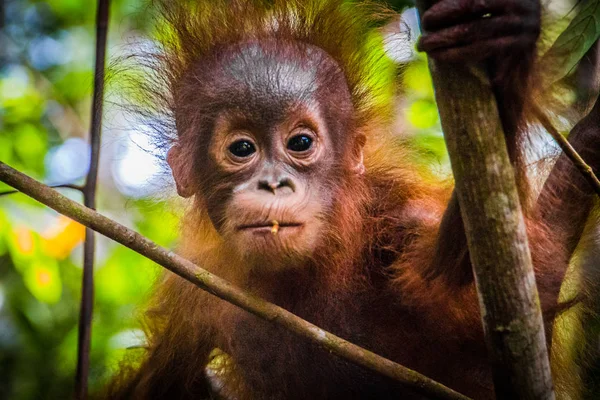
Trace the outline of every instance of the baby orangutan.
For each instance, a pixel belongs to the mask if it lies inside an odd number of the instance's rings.
[[[167,27],[160,52],[150,64],[156,67],[150,94],[177,134],[167,155],[180,196],[191,199],[184,221],[179,253],[251,293],[268,300],[333,333],[421,373],[473,398],[489,399],[494,397],[475,288],[458,205],[447,186],[425,179],[410,160],[410,150],[396,140],[391,127],[396,70],[383,52],[382,39],[375,28],[393,16],[375,5],[337,0],[201,0],[174,2],[164,1],[158,4]],[[139,367],[122,373],[109,390],[111,399],[355,399],[423,399],[402,385],[344,361],[304,339],[218,299],[169,273],[159,285],[148,319],[148,350]],[[487,62],[498,97],[511,155],[518,169],[521,146],[519,131],[540,22],[540,2],[509,0],[468,1],[441,0],[422,15],[427,34],[420,40],[420,48],[444,62]],[[563,275],[592,206],[593,192],[568,160],[560,158],[533,208],[527,209],[528,229],[542,305],[550,328]],[[594,168],[600,167],[599,104],[574,130],[569,140]],[[217,349],[222,363],[209,362]]]

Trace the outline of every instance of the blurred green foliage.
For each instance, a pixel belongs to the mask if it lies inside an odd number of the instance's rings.
[[[64,399],[72,397],[77,346],[77,329],[80,299],[83,227],[18,194],[0,197],[0,399]],[[41,180],[48,180],[48,154],[69,138],[78,137],[85,139],[89,119],[94,41],[95,3],[76,0],[20,1],[1,0],[0,12],[5,17],[0,23],[0,160]],[[142,343],[136,306],[143,302],[159,271],[153,263],[107,240],[99,239],[96,272],[96,294],[92,341],[90,386],[93,391],[108,377],[127,347]],[[119,211],[124,215],[120,220],[166,246],[172,245],[176,228],[175,218],[161,201],[128,199],[119,194],[105,178],[101,178],[99,208],[108,213]],[[110,47],[119,45],[119,32],[143,29],[142,19],[135,19],[135,13],[140,5],[133,1],[112,1]],[[81,201],[79,193],[63,188],[65,194]],[[0,183],[0,192],[9,188]]]
[[[19,194],[0,197],[0,399],[67,399],[72,395],[77,347],[77,328],[80,297],[83,227]],[[49,161],[60,145],[73,138],[86,139],[90,113],[94,38],[95,3],[77,0],[0,0],[0,71],[0,160],[43,181],[52,180]],[[103,238],[99,238],[95,276],[96,292],[92,340],[90,390],[98,389],[114,370],[127,348],[143,344],[138,311],[160,271],[152,262]],[[417,160],[425,165],[446,165],[445,152],[425,59],[418,57],[404,68],[402,96],[398,103],[399,124],[404,132],[398,139],[414,143],[424,157]],[[172,206],[156,198],[142,199],[129,198],[117,190],[111,174],[112,162],[120,156],[110,153],[100,176],[99,210],[165,246],[173,246],[177,228]],[[109,53],[114,55],[132,33],[139,36],[148,30],[149,18],[144,18],[142,0],[113,0],[111,10]],[[105,125],[105,134],[112,129],[112,135],[103,148],[105,156],[111,141],[120,135],[111,122]],[[75,200],[81,200],[79,193],[69,189],[60,189]],[[402,10],[409,1],[391,1],[397,10]],[[74,181],[57,183],[81,183],[81,173]],[[0,183],[0,192],[10,188]]]

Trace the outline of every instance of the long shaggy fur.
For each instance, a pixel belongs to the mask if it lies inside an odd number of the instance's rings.
[[[151,120],[160,140],[178,144],[185,129],[177,129],[186,117],[177,98],[192,67],[236,43],[269,39],[305,43],[323,49],[339,66],[345,76],[354,108],[353,127],[365,137],[365,175],[347,174],[330,187],[338,201],[323,219],[331,225],[312,257],[299,269],[255,272],[235,258],[208,218],[204,199],[196,195],[184,219],[179,253],[241,287],[281,306],[322,327],[477,398],[492,398],[493,393],[474,283],[468,262],[457,262],[457,253],[448,258],[435,258],[441,219],[450,197],[451,188],[429,179],[411,165],[410,150],[398,144],[389,128],[397,72],[383,53],[382,39],[374,29],[393,15],[370,3],[355,4],[344,0],[251,0],[155,1],[160,14],[159,47],[134,59],[150,72],[138,81],[144,93],[140,100],[141,113]],[[226,398],[247,399],[339,398],[421,398],[401,386],[330,356],[324,351],[278,327],[258,319],[170,274],[160,283],[147,319],[148,351],[138,368],[124,369],[108,389],[107,399],[150,399],[209,398],[211,393],[204,369],[212,351],[218,347],[233,358],[211,387]],[[533,213],[528,224],[542,306],[552,315],[570,253],[565,250],[564,240]],[[561,207],[554,184],[551,195],[543,196],[554,207]],[[180,162],[191,164],[194,149],[187,149]],[[521,110],[505,113],[519,119]],[[563,227],[566,223],[561,219],[555,226]]]

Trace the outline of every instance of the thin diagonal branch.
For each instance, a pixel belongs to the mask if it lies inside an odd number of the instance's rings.
[[[590,184],[596,193],[600,196],[600,181],[594,173],[592,168],[587,164],[579,154],[571,145],[565,137],[561,135],[558,131],[552,124],[543,112],[541,112],[537,106],[534,110],[536,117],[544,128],[554,139],[563,151]]]
[[[105,60],[110,0],[98,0],[97,7],[96,30],[96,45],[93,98],[90,137],[90,165],[84,188],[84,204],[91,209],[96,209],[96,193],[101,137],[103,99],[104,91]],[[94,296],[94,285],[93,278],[95,247],[95,240],[93,231],[89,227],[86,231],[84,246],[84,258],[81,301],[78,336],[78,351],[77,368],[75,382],[75,397],[79,400],[87,399],[87,384],[89,372],[89,359],[91,340],[91,331]]]
[[[403,366],[349,342],[318,327],[282,308],[238,288],[227,281],[201,268],[171,251],[161,247],[143,236],[108,218],[66,197],[5,164],[0,161],[0,180],[29,196],[61,213],[148,258],[204,290],[261,318],[283,327],[325,348],[331,352],[349,361],[402,383],[429,398],[440,399],[455,399],[466,400],[469,398],[437,382]]]

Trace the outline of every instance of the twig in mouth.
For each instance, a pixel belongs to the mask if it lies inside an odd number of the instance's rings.
[[[279,230],[279,224],[277,220],[273,220],[272,222],[271,220],[272,225],[271,232],[273,235],[277,235]]]

